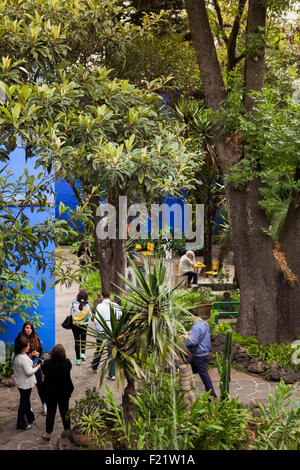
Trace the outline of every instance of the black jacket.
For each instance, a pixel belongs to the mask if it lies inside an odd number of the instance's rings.
[[[72,366],[71,361],[67,358],[61,361],[53,361],[51,358],[45,361],[42,366],[42,371],[44,375],[43,386],[43,391],[46,396],[71,396],[74,388],[71,378],[70,373]]]

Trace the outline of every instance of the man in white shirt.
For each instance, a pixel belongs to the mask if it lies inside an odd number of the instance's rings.
[[[102,301],[97,305],[96,310],[94,321],[97,332],[102,333],[104,332],[103,328],[99,321],[99,315],[104,320],[109,329],[111,329],[110,312],[111,305],[115,313],[117,319],[119,319],[121,315],[121,311],[118,304],[111,301],[109,292],[102,291]],[[100,362],[101,356],[100,348],[101,350],[102,340],[99,338],[97,338],[97,348],[94,355],[92,366],[92,371],[96,372]],[[115,381],[115,363],[114,358],[109,362],[110,370],[108,378]],[[112,351],[112,347],[110,343],[108,343],[108,356],[110,356]]]

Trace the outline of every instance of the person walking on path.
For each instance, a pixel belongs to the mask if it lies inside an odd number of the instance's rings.
[[[57,407],[58,405],[63,425],[65,431],[70,431],[70,419],[68,415],[70,398],[74,389],[70,374],[72,366],[71,362],[66,356],[65,349],[61,344],[57,344],[52,348],[50,359],[47,359],[42,365],[42,369],[44,374],[43,389],[46,399],[47,406],[46,427],[46,431],[42,436],[46,441],[50,441],[54,425]]]
[[[193,349],[191,358],[189,362],[192,368],[193,373],[198,373],[205,387],[205,391],[210,391],[212,398],[217,396],[214,390],[212,382],[210,377],[208,373],[207,365],[207,361],[211,343],[210,332],[210,328],[209,324],[205,321],[195,316],[192,329],[189,335],[185,335],[185,344],[187,348],[192,347]]]
[[[185,276],[187,276],[187,286],[190,287],[191,282],[191,280],[193,284],[197,284],[198,279],[198,275],[197,274],[194,270],[195,259],[195,255],[194,252],[189,250],[180,259],[179,266],[180,273]]]
[[[42,357],[43,351],[42,344],[40,339],[35,331],[34,325],[30,321],[26,321],[23,325],[21,332],[18,334],[17,338],[21,337],[29,339],[30,344],[30,350],[28,356],[32,359],[34,364],[36,359]],[[36,376],[36,386],[42,405],[44,417],[47,413],[46,402],[42,389],[42,373],[40,367],[36,373],[35,378]]]
[[[85,353],[86,345],[86,337],[88,324],[92,314],[90,306],[88,302],[88,295],[85,290],[81,289],[77,296],[77,300],[73,302],[71,307],[72,323],[72,330],[74,337],[75,343],[76,365],[80,365],[81,361],[86,361]]]
[[[97,320],[97,316],[100,315],[106,323],[111,330],[110,311],[111,305],[116,315],[117,320],[121,316],[121,312],[120,308],[118,304],[112,302],[110,298],[110,293],[106,291],[102,291],[102,302],[97,305],[96,310],[96,314],[94,320],[96,331],[103,334],[103,329],[101,325]],[[102,340],[97,337],[97,348],[95,352],[92,364],[92,370],[96,372],[100,362],[101,356],[101,350]],[[109,363],[109,373],[108,378],[114,381],[115,377],[115,361],[113,358]],[[111,356],[112,352],[112,348],[111,343],[108,343],[108,356]]]
[[[35,421],[35,416],[31,407],[30,395],[31,395],[32,388],[36,383],[36,379],[35,375],[40,368],[40,364],[33,366],[33,361],[28,355],[30,348],[30,343],[29,339],[22,336],[16,338],[14,346],[13,367],[14,371],[13,380],[20,393],[20,398],[17,421],[17,429],[22,430],[28,430],[32,428],[31,424]]]

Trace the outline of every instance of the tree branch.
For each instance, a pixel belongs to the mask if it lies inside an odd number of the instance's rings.
[[[228,38],[224,29],[224,25],[222,17],[220,8],[217,0],[213,0],[214,7],[217,15],[218,20],[218,24],[222,34],[223,39],[225,42],[226,43],[228,42]]]
[[[79,192],[75,186],[75,183],[71,182],[69,182],[70,185],[79,203],[79,205],[83,205],[83,201]]]
[[[261,0],[249,0],[249,4],[247,28],[248,53],[246,49],[245,72],[244,71],[245,86],[245,104],[246,108],[251,109],[255,103],[253,99],[247,95],[252,91],[261,91],[264,85],[265,65],[265,47],[263,43],[266,24],[266,7]],[[255,35],[257,36],[261,35],[260,47],[256,46],[256,49],[251,42],[251,38],[253,44]]]
[[[186,7],[188,14],[190,27],[195,49],[205,96],[206,105],[214,111],[218,109],[221,103],[226,98],[226,93],[219,63],[215,47],[214,40],[210,26],[204,0],[186,0]]]
[[[237,59],[235,55],[236,50],[236,46],[238,35],[240,28],[240,23],[241,19],[244,9],[247,0],[239,0],[238,12],[235,18],[229,38],[227,44],[228,61],[227,68],[228,71],[232,70],[236,65],[245,55],[241,55]]]

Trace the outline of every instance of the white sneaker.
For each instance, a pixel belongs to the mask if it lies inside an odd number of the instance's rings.
[[[113,381],[115,380],[115,376],[109,376],[108,374],[107,378]]]

